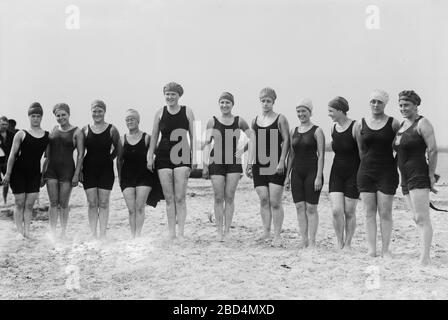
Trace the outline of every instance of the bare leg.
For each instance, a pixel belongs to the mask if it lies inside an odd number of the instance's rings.
[[[284,217],[284,212],[282,204],[282,196],[284,187],[280,185],[269,183],[269,198],[272,215],[273,219],[274,231],[274,245],[280,244],[281,238],[281,234]]]
[[[304,201],[302,202],[295,203],[299,228],[300,233],[301,237],[302,245],[305,248],[309,246],[308,229],[308,220],[306,214],[306,205]]]
[[[186,219],[187,212],[186,201],[186,195],[188,180],[191,169],[188,167],[178,167],[173,170],[174,182],[174,195],[178,226],[178,235],[181,240],[184,238],[184,230]]]
[[[108,221],[109,215],[109,202],[111,190],[102,189],[98,189],[99,209],[99,220],[100,234],[100,238],[104,239],[106,235]]]
[[[376,222],[377,206],[377,198],[375,193],[368,193],[364,192],[360,194],[363,202],[366,213],[366,231],[368,250],[368,255],[374,257],[376,256],[376,244],[377,226]]]
[[[65,239],[66,235],[66,231],[68,222],[69,210],[69,201],[72,189],[71,182],[65,181],[59,183],[59,202],[60,208],[61,232],[61,238]]]
[[[225,192],[224,201],[225,199],[224,215],[225,219],[225,224],[224,235],[228,235],[230,231],[231,226],[234,213],[234,202],[235,194],[240,178],[240,173],[230,173],[226,175]]]
[[[129,220],[132,238],[135,238],[136,234],[136,189],[131,187],[127,188],[123,190],[123,195],[128,209],[129,215]]]
[[[38,197],[39,193],[38,192],[36,193],[31,193],[25,194],[25,200],[24,221],[24,236],[27,238],[31,238],[30,235],[30,224],[32,216],[33,207],[35,202]]]
[[[392,231],[393,222],[392,221],[392,206],[394,195],[387,195],[382,193],[378,191],[377,194],[377,202],[378,210],[380,218],[380,223],[382,242],[382,256],[388,258],[392,257],[389,248]]]
[[[344,218],[344,194],[341,192],[331,192],[330,195],[331,203],[333,218],[333,227],[334,227],[337,240],[337,245],[338,249],[342,249],[344,246],[344,227],[345,223]]]
[[[214,192],[214,210],[219,241],[223,241],[224,209],[225,184],[225,176],[221,175],[211,175],[211,180]]]
[[[58,180],[54,179],[48,179],[46,183],[50,206],[49,211],[49,222],[51,235],[52,237],[56,235],[56,231],[58,218],[59,214],[59,185]]]
[[[313,248],[316,246],[316,236],[318,227],[319,219],[317,208],[318,205],[306,203],[306,213],[308,224],[308,229],[310,242],[309,243],[310,247]]]
[[[351,249],[351,243],[356,227],[356,213],[357,199],[353,199],[351,198],[345,197],[344,203],[345,217],[345,237],[344,248]]]
[[[140,237],[144,222],[145,218],[145,211],[146,201],[151,190],[151,187],[145,186],[140,186],[136,187],[136,198],[135,202],[136,210],[136,217],[135,226],[136,224],[135,235],[136,237]]]
[[[176,237],[176,210],[174,198],[174,186],[173,169],[159,169],[158,172],[159,178],[162,188],[166,204],[167,220],[168,224],[169,238],[174,240]]]
[[[433,233],[432,224],[431,224],[429,208],[429,189],[414,189],[409,192],[410,199],[415,215],[415,221],[419,229],[422,241],[420,261],[421,265],[425,266],[431,264],[430,255],[430,251]]]
[[[3,188],[3,196],[4,204],[8,203],[7,202],[7,198],[9,186],[8,185],[4,185]]]
[[[264,186],[260,186],[255,188],[260,200],[260,209],[261,217],[263,225],[263,229],[264,231],[262,237],[259,239],[268,239],[270,236],[271,224],[272,218],[271,209],[269,201],[269,191],[268,187]]]
[[[22,194],[14,194],[15,200],[14,220],[17,228],[17,232],[23,236],[24,234],[24,220],[25,200],[25,193],[20,193]]]
[[[97,227],[99,215],[99,208],[98,189],[96,188],[92,188],[85,190],[87,198],[88,204],[88,210],[89,224],[91,232],[94,238],[97,238]]]

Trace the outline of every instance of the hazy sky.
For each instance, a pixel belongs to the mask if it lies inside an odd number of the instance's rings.
[[[43,127],[48,130],[56,123],[50,109],[58,102],[67,102],[72,108],[71,123],[81,126],[90,122],[90,102],[96,98],[103,99],[108,107],[106,120],[115,124],[121,131],[125,131],[124,112],[132,106],[142,114],[141,129],[151,131],[155,111],[164,104],[162,86],[169,81],[180,82],[186,91],[180,102],[193,108],[196,118],[205,121],[219,112],[217,100],[222,91],[231,91],[235,97],[235,112],[250,121],[260,110],[258,95],[261,88],[271,86],[276,90],[278,97],[274,110],[287,115],[291,126],[296,125],[295,106],[301,97],[311,97],[315,109],[313,121],[324,128],[328,141],[331,122],[327,114],[327,102],[338,94],[349,100],[351,118],[358,119],[369,114],[368,97],[373,88],[382,88],[389,92],[391,100],[385,111],[400,119],[397,97],[399,90],[414,89],[422,98],[421,112],[434,124],[439,145],[448,145],[448,113],[445,92],[448,88],[448,1],[390,1],[373,1],[221,0],[169,0],[159,1],[137,0],[83,0],[0,0],[0,113],[17,120],[20,128],[28,126],[27,107],[34,101],[40,101],[45,110]],[[76,5],[80,11],[80,30],[66,29],[67,5]],[[366,27],[367,5],[375,5],[379,8],[380,28],[371,30]]]

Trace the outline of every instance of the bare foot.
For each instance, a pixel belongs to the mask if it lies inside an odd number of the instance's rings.
[[[431,261],[429,257],[424,257],[426,258],[421,258],[420,261],[420,265],[423,266],[429,266],[431,263]]]
[[[382,257],[385,259],[390,260],[393,258],[392,253],[389,251],[384,252],[382,253]]]
[[[271,244],[272,247],[276,247],[277,248],[282,247],[284,246],[283,239],[279,236],[275,236]]]
[[[305,240],[301,241],[299,245],[299,249],[305,249],[309,246],[309,242],[308,240]]]
[[[258,242],[265,241],[269,239],[270,239],[271,236],[270,233],[268,233],[264,232],[263,235],[259,236],[256,240]]]
[[[368,256],[372,257],[376,257],[377,256],[376,251],[370,251],[369,249],[368,254]]]
[[[179,234],[177,238],[179,242],[184,242],[186,239],[187,238],[183,235],[181,235]]]
[[[19,233],[16,235],[16,240],[23,241],[21,240],[25,240],[25,238],[23,234]]]

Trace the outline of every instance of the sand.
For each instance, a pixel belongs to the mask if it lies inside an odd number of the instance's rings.
[[[147,206],[143,237],[137,240],[131,240],[126,207],[120,191],[116,183],[111,196],[111,208],[107,243],[102,243],[91,238],[88,227],[85,193],[81,187],[73,190],[67,242],[53,241],[48,237],[48,223],[45,219],[33,220],[31,228],[35,241],[17,240],[12,219],[4,215],[13,205],[2,207],[3,214],[0,220],[0,299],[448,299],[448,213],[431,211],[434,230],[431,267],[418,267],[419,247],[418,231],[401,195],[397,195],[394,205],[394,224],[391,248],[394,255],[392,260],[367,257],[362,204],[358,205],[357,228],[353,241],[353,251],[336,251],[327,186],[324,187],[319,206],[320,221],[316,251],[299,249],[298,225],[294,206],[289,191],[284,194],[285,218],[283,228],[284,248],[277,248],[255,241],[262,231],[257,198],[250,179],[244,178],[240,181],[235,201],[236,210],[230,239],[225,243],[218,242],[214,225],[209,222],[208,215],[213,209],[213,195],[209,180],[190,179],[187,202],[188,212],[186,227],[186,241],[170,243],[166,241],[166,214],[164,201],[155,209]],[[448,186],[441,185],[439,194],[431,197],[439,207],[448,208]],[[41,189],[40,206],[49,205],[45,189]]]

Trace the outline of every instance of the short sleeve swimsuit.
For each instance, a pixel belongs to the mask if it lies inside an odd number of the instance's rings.
[[[113,142],[111,135],[111,130],[112,126],[110,123],[107,128],[102,132],[98,134],[94,133],[88,125],[88,133],[85,142],[85,146],[87,152],[83,162],[83,185],[84,189],[97,188],[107,190],[112,190],[114,179],[113,160],[111,154],[111,149]]]
[[[11,173],[10,184],[13,194],[30,193],[36,193],[40,191],[41,171],[41,158],[46,149],[49,142],[49,132],[45,131],[44,136],[40,138],[34,137],[26,131],[24,129],[25,137],[20,146],[19,154],[16,159]]]
[[[304,201],[310,204],[318,204],[321,190],[316,191],[314,186],[318,168],[317,142],[315,136],[315,132],[318,126],[314,125],[309,130],[303,133],[299,132],[297,126],[295,129],[292,138],[292,147],[294,151],[294,159],[292,164],[291,179],[291,190],[294,203],[302,202]]]
[[[401,174],[401,185],[403,194],[408,194],[409,190],[430,188],[429,169],[426,159],[426,151],[427,147],[424,140],[417,130],[418,123],[423,117],[419,116],[409,128],[402,132],[399,131],[396,136],[393,146],[397,153],[398,164]]]
[[[235,116],[232,124],[228,125],[222,124],[215,116],[214,119],[213,134],[214,146],[210,154],[210,158],[209,171],[210,175],[225,175],[228,173],[242,173],[241,158],[236,158],[235,154],[237,150],[238,143],[240,136],[239,121],[239,117]]]
[[[368,127],[364,119],[362,119],[361,138],[362,143],[366,146],[367,150],[362,156],[358,172],[357,179],[358,188],[359,192],[375,193],[378,191],[388,195],[394,195],[398,186],[399,179],[395,158],[394,160],[392,145],[395,135],[392,126],[393,118],[390,116],[385,125],[380,129],[375,130]]]
[[[356,140],[353,136],[353,126],[355,122],[353,120],[349,127],[344,132],[338,132],[335,125],[332,134],[332,148],[334,152],[334,157],[329,180],[329,192],[340,192],[344,193],[344,196],[349,198],[356,199],[360,198],[357,186],[357,174],[360,162],[358,147]]]
[[[133,145],[128,142],[124,134],[124,142],[122,154],[122,158],[123,162],[121,170],[120,185],[122,191],[129,187],[133,188],[141,186],[153,187],[154,175],[147,168],[147,157],[148,147],[145,142],[146,133],[143,133],[139,142]]]
[[[276,173],[276,168],[280,161],[283,139],[283,138],[280,132],[278,123],[280,115],[280,113],[273,123],[265,127],[257,125],[257,116],[255,119],[252,128],[255,134],[255,143],[256,161],[252,168],[254,187],[264,186],[268,187],[270,183],[283,186],[287,174],[282,174],[280,175]]]
[[[166,106],[164,106],[162,116],[159,123],[159,127],[161,134],[161,138],[156,151],[155,166],[157,170],[162,169],[173,169],[177,167],[191,167],[191,149],[187,137],[189,130],[189,123],[185,106],[181,106],[180,110],[175,114],[170,114]]]
[[[49,136],[49,161],[47,169],[44,175],[44,179],[55,179],[62,182],[63,181],[67,182],[72,181],[75,170],[75,165],[73,157],[73,153],[75,146],[73,142],[73,137],[77,127],[75,127],[66,132],[62,131],[56,127]]]

